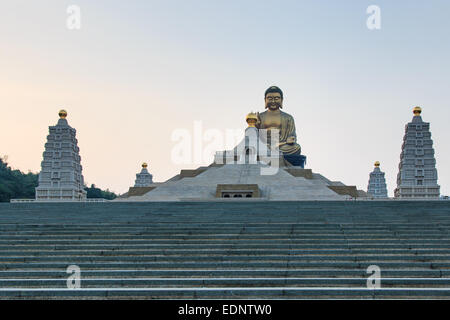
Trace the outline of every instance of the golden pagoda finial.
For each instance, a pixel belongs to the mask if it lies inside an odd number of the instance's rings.
[[[375,167],[379,167],[380,166],[380,162],[378,161],[377,161],[374,163]]]
[[[148,164],[144,162],[143,164],[142,162],[142,168],[147,168],[148,166]]]
[[[417,106],[415,108],[414,106],[413,112],[414,116],[420,116],[420,115],[422,111],[421,107]]]
[[[61,110],[60,110],[58,114],[61,119],[65,119],[67,116],[67,111],[63,109]]]
[[[246,117],[246,122],[248,123],[248,127],[256,127],[256,124],[258,120],[257,114],[253,112],[250,112]]]

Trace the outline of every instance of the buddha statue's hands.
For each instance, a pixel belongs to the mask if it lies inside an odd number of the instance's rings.
[[[287,144],[294,144],[296,139],[294,138],[296,137],[291,136],[287,138],[286,141]]]

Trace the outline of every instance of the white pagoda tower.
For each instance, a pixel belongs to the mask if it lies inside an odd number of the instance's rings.
[[[374,164],[375,168],[374,169],[370,174],[367,192],[371,198],[386,198],[388,197],[387,193],[387,189],[385,177],[385,173],[380,170],[380,163],[381,162],[377,161]]]
[[[440,187],[437,183],[437,171],[435,167],[436,163],[430,129],[430,123],[422,121],[420,106],[413,109],[414,116],[411,122],[407,123],[405,127],[405,134],[403,140],[402,151],[400,157],[399,171],[397,177],[397,187],[394,192],[394,197],[407,199],[416,198],[432,198],[439,199]]]
[[[152,185],[153,183],[153,179],[152,181],[153,176],[149,173],[147,169],[148,165],[147,163],[143,163],[142,165],[142,169],[140,173],[136,174],[136,178],[134,187],[148,187]]]
[[[79,153],[79,149],[77,145],[76,130],[68,125],[66,118],[68,113],[63,109],[59,113],[60,118],[56,126],[50,126],[42,162],[41,165],[41,171],[39,175],[39,185],[36,189],[36,201],[86,201],[86,192],[84,189],[84,180],[82,174],[82,166],[80,165],[81,159]]]

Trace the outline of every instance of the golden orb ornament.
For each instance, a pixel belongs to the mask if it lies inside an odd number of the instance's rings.
[[[377,161],[374,163],[375,167],[379,167],[380,166],[380,162],[378,161]]]
[[[247,114],[246,118],[246,122],[247,122],[249,127],[256,127],[256,124],[258,120],[257,114],[253,112],[250,112],[252,113]]]
[[[420,116],[420,115],[422,111],[421,107],[417,106],[415,108],[414,106],[413,113],[415,116]]]
[[[147,168],[148,166],[148,164],[144,162],[142,165],[142,168]]]
[[[65,119],[67,116],[67,111],[63,109],[61,110],[60,110],[58,114],[61,119]]]

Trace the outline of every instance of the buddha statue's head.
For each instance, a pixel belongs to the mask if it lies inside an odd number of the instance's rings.
[[[283,98],[283,93],[281,89],[276,86],[270,86],[265,92],[265,108],[274,111],[282,108]]]

